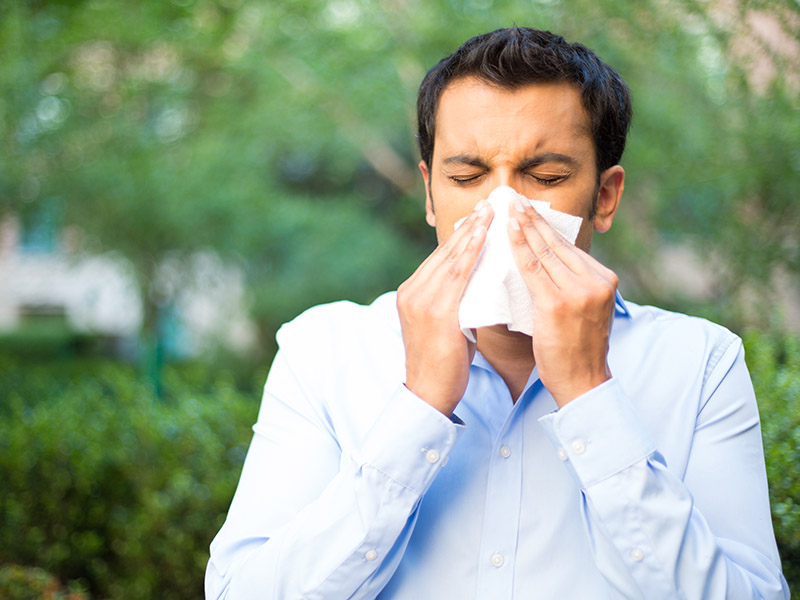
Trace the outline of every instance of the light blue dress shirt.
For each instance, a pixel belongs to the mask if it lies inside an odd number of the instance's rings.
[[[479,353],[472,363],[468,387],[451,420],[406,390],[403,347],[394,294],[386,294],[367,307],[343,302],[312,308],[278,332],[279,351],[269,374],[255,433],[227,519],[213,542],[206,577],[206,598],[251,599],[296,599],[382,598],[406,600],[676,598],[699,599],[788,598],[772,529],[757,407],[739,339],[727,330],[703,320],[617,300],[608,361],[614,377],[559,410],[534,370],[520,399],[514,404],[502,379]]]

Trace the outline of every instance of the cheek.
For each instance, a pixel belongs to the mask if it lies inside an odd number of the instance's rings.
[[[587,227],[588,218],[591,213],[592,206],[596,197],[596,187],[593,182],[583,182],[573,187],[566,187],[558,186],[546,189],[535,198],[550,202],[553,209],[568,213],[580,217],[584,219],[582,230]],[[588,230],[591,231],[591,223],[588,223]]]
[[[437,214],[436,229],[437,240],[440,244],[445,242],[454,232],[454,224],[458,219],[441,218],[441,216]]]
[[[465,190],[461,193],[457,190],[453,193],[437,193],[435,185],[432,196],[433,212],[438,242],[443,242],[452,235],[456,222],[470,214],[478,202],[486,197],[486,195],[470,194]]]
[[[575,242],[575,246],[586,252],[590,251],[592,239],[593,239],[593,229],[592,222],[587,219],[584,219]]]

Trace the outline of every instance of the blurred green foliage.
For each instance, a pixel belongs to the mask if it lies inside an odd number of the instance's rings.
[[[771,500],[771,505],[774,527],[783,562],[784,573],[790,584],[793,596],[800,594],[800,481],[797,476],[797,467],[800,463],[800,337],[751,332],[744,339],[748,363],[759,403]]]
[[[361,0],[181,0],[127,3],[99,0],[17,2],[0,0],[0,205],[33,222],[79,226],[85,252],[112,251],[129,262],[141,285],[147,327],[154,327],[158,305],[169,303],[181,283],[158,280],[158,266],[209,249],[246,270],[251,313],[260,327],[262,346],[270,346],[276,326],[314,303],[344,298],[365,302],[402,281],[432,247],[433,237],[425,224],[413,131],[415,92],[425,70],[472,35],[514,23],[551,29],[590,46],[621,72],[633,89],[636,117],[623,164],[628,172],[626,196],[613,233],[595,240],[596,253],[622,276],[624,293],[633,299],[705,314],[731,325],[766,324],[772,320],[776,275],[797,285],[800,261],[796,232],[800,207],[795,198],[800,180],[800,119],[797,114],[800,73],[800,7],[780,0],[744,0],[724,6],[690,0],[644,0],[640,2],[468,0],[368,2]],[[699,249],[707,280],[700,296],[688,294],[653,263],[665,246],[677,243]]]
[[[0,568],[0,592],[5,600],[30,600],[35,598],[42,600],[87,600],[88,596],[77,582],[73,582],[66,590],[53,575],[38,567],[27,567],[11,564],[2,564]]]
[[[0,562],[42,567],[62,581],[84,582],[100,598],[201,598],[203,575],[210,541],[223,522],[243,463],[258,405],[255,397],[238,392],[228,379],[215,379],[204,370],[168,368],[165,374],[164,395],[160,401],[129,366],[104,361],[41,363],[36,366],[4,358],[0,364],[0,495]]]

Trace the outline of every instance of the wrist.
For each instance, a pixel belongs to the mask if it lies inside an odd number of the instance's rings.
[[[407,381],[404,385],[413,395],[437,410],[447,417],[451,417],[460,398],[455,401],[435,391],[426,389],[422,386],[412,384]]]
[[[553,397],[559,409],[608,381],[612,378],[612,375],[606,366],[606,371],[601,375],[587,379],[574,385],[565,386],[561,389],[556,391],[548,389]]]

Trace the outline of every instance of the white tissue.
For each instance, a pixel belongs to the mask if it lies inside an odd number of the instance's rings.
[[[507,186],[501,186],[492,191],[487,200],[494,210],[494,216],[489,228],[484,246],[466,287],[459,309],[459,324],[465,336],[471,341],[475,341],[471,329],[502,324],[510,330],[532,335],[533,306],[529,291],[514,261],[507,230],[510,205],[517,197],[530,204],[544,217],[547,222],[570,242],[574,244],[582,222],[581,218],[552,209],[549,202],[528,199]],[[463,219],[455,224],[455,229],[462,223]]]

